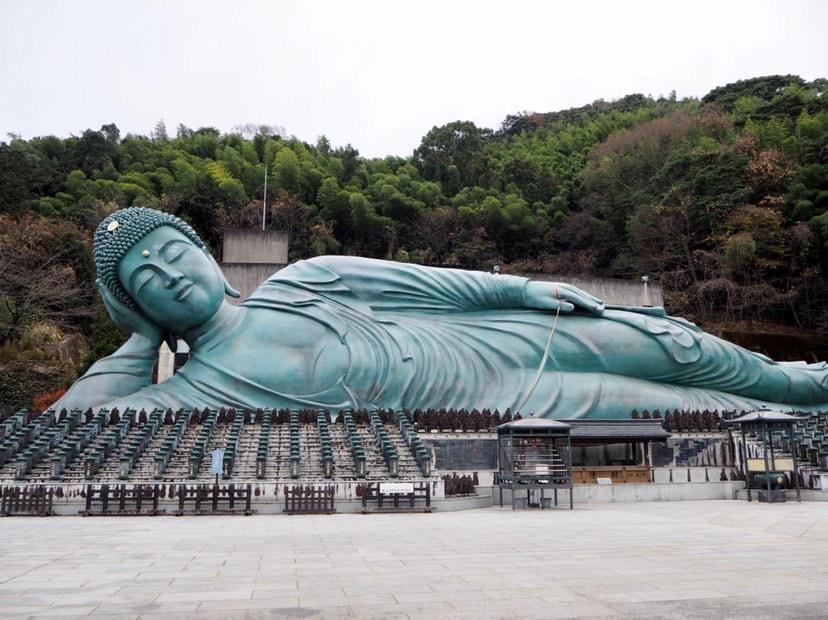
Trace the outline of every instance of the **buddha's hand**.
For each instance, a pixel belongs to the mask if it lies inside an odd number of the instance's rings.
[[[535,281],[529,281],[524,290],[524,294],[527,307],[532,308],[550,310],[559,310],[563,312],[571,312],[576,309],[587,311],[594,314],[601,315],[605,309],[603,301],[576,287],[564,283]]]
[[[116,325],[123,331],[133,336],[147,341],[146,345],[157,348],[161,344],[165,332],[162,327],[139,312],[130,308],[115,298],[112,293],[98,280],[97,287],[108,313]]]

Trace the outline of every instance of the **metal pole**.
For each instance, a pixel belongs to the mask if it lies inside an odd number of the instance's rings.
[[[747,461],[748,461],[747,454],[745,433],[743,424],[740,424],[741,437],[742,441],[742,466],[743,474],[745,479],[748,501],[752,502],[750,485],[749,472]]]
[[[797,502],[801,502],[801,496],[799,476],[797,464],[797,456],[794,444],[793,424],[789,424],[789,434],[792,459],[793,473],[795,483]]]
[[[773,445],[773,435],[774,429],[772,425],[768,427],[768,435],[770,455],[770,463],[772,471],[776,471],[775,456]]]
[[[766,478],[767,494],[768,492],[767,500],[769,504],[771,501],[771,482],[769,474],[769,465],[768,456],[769,444],[768,446],[769,432],[766,421],[762,425],[764,462]]]

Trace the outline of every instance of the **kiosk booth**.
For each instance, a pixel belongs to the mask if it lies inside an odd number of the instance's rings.
[[[773,502],[785,501],[785,493],[786,473],[790,474],[791,480],[795,485],[797,501],[801,501],[801,496],[793,427],[801,418],[784,412],[765,410],[748,413],[728,421],[726,424],[739,427],[741,438],[741,458],[747,493],[748,501],[752,501],[751,489],[754,484],[758,491],[758,501]],[[749,433],[758,437],[761,443],[760,455],[749,455],[746,437]],[[781,453],[780,444],[788,443],[786,454]],[[778,445],[775,452],[774,444]]]
[[[558,503],[558,489],[568,489],[570,510],[573,506],[571,460],[570,425],[555,420],[535,418],[526,418],[498,426],[498,471],[500,506],[503,506],[503,487],[510,489],[512,506],[550,508]],[[518,498],[518,493],[525,490],[526,498]],[[552,497],[546,495],[546,490],[553,490]]]

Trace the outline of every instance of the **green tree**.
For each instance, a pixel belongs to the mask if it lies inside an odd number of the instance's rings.
[[[276,153],[273,164],[273,177],[277,188],[295,195],[299,195],[301,191],[301,172],[298,158],[294,152],[288,147],[283,147]]]
[[[332,234],[341,243],[348,243],[352,237],[353,225],[351,210],[350,195],[345,191],[340,189],[339,185],[334,177],[328,177],[322,181],[317,194],[316,202],[320,210],[320,216],[323,220],[332,224]]]
[[[489,170],[489,159],[485,142],[488,133],[480,130],[474,123],[467,121],[457,121],[440,127],[435,127],[430,130],[414,153],[414,158],[425,179],[442,183],[445,193],[450,196],[455,194],[464,186],[487,185]]]

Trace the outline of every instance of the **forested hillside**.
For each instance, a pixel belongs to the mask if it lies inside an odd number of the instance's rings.
[[[244,127],[228,135],[211,128],[168,130],[161,121],[151,136],[125,135],[112,123],[68,138],[49,136],[0,142],[0,397],[0,403],[18,403],[71,380],[88,362],[117,347],[120,337],[95,298],[90,250],[91,231],[107,213],[125,206],[148,206],[170,211],[189,221],[217,254],[225,228],[261,226],[264,176],[268,170],[267,226],[290,232],[292,259],[332,253],[355,254],[440,266],[527,271],[634,278],[645,274],[662,284],[668,309],[702,324],[751,320],[785,325],[814,334],[828,328],[824,262],[828,245],[828,80],[807,82],[795,76],[769,76],[717,87],[700,100],[635,96],[558,112],[515,114],[492,131],[462,120],[430,130],[408,158],[365,159],[351,146],[333,146],[324,137],[310,145],[266,127]]]

